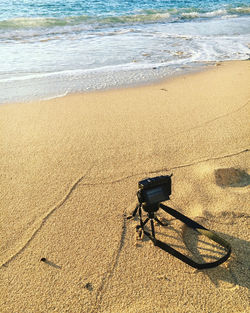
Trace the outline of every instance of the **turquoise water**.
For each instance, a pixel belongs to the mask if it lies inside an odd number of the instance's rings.
[[[0,5],[0,103],[15,101],[25,101],[55,97],[75,92],[124,86],[153,81],[218,61],[249,59],[250,35],[250,0],[240,1],[199,1],[137,0],[123,1],[113,0],[109,1],[51,0],[23,0],[9,1],[1,0]]]

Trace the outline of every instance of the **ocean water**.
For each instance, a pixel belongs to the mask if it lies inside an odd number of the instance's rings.
[[[210,1],[206,0],[172,1],[164,0],[37,0],[0,0],[0,103],[58,97],[70,93],[146,83],[173,75],[225,60],[241,60],[249,58],[250,38],[250,0],[229,1],[223,0]]]

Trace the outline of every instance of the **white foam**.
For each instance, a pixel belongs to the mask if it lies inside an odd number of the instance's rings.
[[[197,12],[185,12],[187,13],[182,13],[181,15],[186,18],[193,18],[200,17],[200,14]]]
[[[218,10],[217,10],[210,12],[200,14],[201,17],[213,17],[227,14],[227,10],[225,9],[220,9]]]
[[[185,22],[166,23],[126,26],[98,29],[99,31],[83,32],[75,26],[71,28],[71,33],[61,27],[47,38],[44,31],[32,30],[28,35],[32,38],[40,38],[28,43],[21,42],[5,43],[1,49],[1,56],[2,62],[0,72],[0,101],[14,95],[29,97],[36,91],[38,97],[52,97],[64,95],[70,92],[104,88],[135,82],[149,80],[164,74],[169,75],[174,71],[194,63],[201,64],[207,62],[212,62],[236,59],[245,59],[249,57],[249,39],[250,19],[246,17],[232,17],[227,14],[214,19],[189,20]],[[212,14],[224,14],[224,10],[217,10]],[[47,40],[54,36],[58,40]],[[57,86],[54,93],[53,86]]]
[[[226,9],[218,9],[220,10],[210,11],[212,12],[201,13],[196,11],[190,12],[184,12],[180,15],[183,17],[188,18],[200,18],[204,17],[206,18],[211,17],[222,16],[228,13]]]
[[[42,100],[49,100],[57,98],[60,98],[66,96],[71,92],[67,91],[61,94],[51,96],[47,97],[43,97]]]

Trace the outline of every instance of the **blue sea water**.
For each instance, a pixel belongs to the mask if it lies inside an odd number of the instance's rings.
[[[163,0],[87,0],[0,0],[0,103],[57,97],[69,93],[146,83],[219,61],[248,59],[250,43],[250,0],[229,1],[221,0],[212,1],[204,0],[175,1]]]

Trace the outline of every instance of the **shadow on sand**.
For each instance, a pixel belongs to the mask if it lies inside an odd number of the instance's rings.
[[[233,289],[241,286],[250,289],[250,266],[249,262],[250,246],[250,242],[218,232],[215,232],[232,246],[232,253],[229,259],[224,263],[219,266],[210,269],[196,270],[198,272],[202,271],[206,275],[207,275],[214,285],[221,288],[222,285],[229,286],[225,289]],[[168,225],[166,228],[156,227],[156,238],[160,238],[171,246],[187,256],[196,262],[201,263],[216,261],[224,255],[226,254],[226,249],[219,245],[185,225],[180,229],[177,227]],[[151,241],[145,234],[137,243],[137,247],[143,247],[143,242]],[[150,228],[146,226],[144,230],[151,232]]]
[[[227,262],[215,268],[211,269],[203,270],[203,271],[209,278],[216,287],[220,287],[220,282],[226,282],[233,288],[239,286],[245,287],[250,289],[250,267],[249,260],[250,246],[250,242],[243,240],[221,233],[217,232],[218,235],[226,240],[232,247],[232,252],[231,256]],[[187,227],[185,227],[182,234],[184,243],[186,247],[191,253],[196,260],[201,263],[206,261],[207,258],[211,258],[211,252],[213,252],[212,257],[215,259],[223,254],[223,250],[217,249],[216,245],[203,241],[204,236],[199,235],[198,233]],[[199,248],[200,243],[203,243],[203,247]]]
[[[48,265],[57,269],[61,269],[62,267],[45,258],[43,256],[40,261]]]

